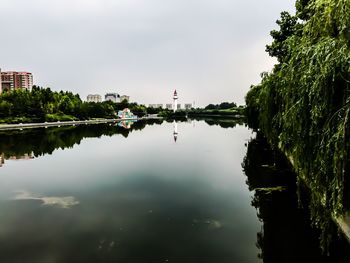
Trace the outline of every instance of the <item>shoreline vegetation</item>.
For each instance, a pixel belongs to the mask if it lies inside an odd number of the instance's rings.
[[[273,42],[265,48],[270,56],[277,58],[278,62],[270,73],[265,72],[261,74],[262,79],[260,84],[252,86],[246,97],[246,111],[249,125],[257,131],[262,132],[272,146],[276,149],[280,149],[289,159],[298,175],[298,181],[307,185],[310,190],[310,203],[312,224],[322,231],[320,240],[322,248],[326,249],[332,238],[326,233],[331,224],[324,217],[343,220],[345,212],[350,209],[350,193],[349,189],[350,175],[350,71],[350,0],[297,0],[296,5],[296,15],[291,15],[286,12],[281,12],[281,17],[277,22],[279,29],[271,31]],[[348,219],[347,225],[350,226],[350,219]]]
[[[149,126],[160,125],[166,122],[171,123],[173,120],[161,118],[154,119],[143,118],[138,121],[133,123],[128,129],[118,125],[113,125],[113,123],[105,120],[100,120],[101,122],[94,124],[90,122],[84,123],[80,125],[59,125],[43,127],[45,126],[36,126],[35,129],[30,128],[26,129],[19,128],[6,130],[0,130],[0,158],[2,153],[6,159],[7,158],[25,156],[32,156],[36,157],[50,153],[57,149],[70,148],[79,143],[85,138],[89,138],[105,136],[112,136],[116,134],[119,134],[126,138],[131,133],[135,131],[139,131]],[[224,129],[231,128],[244,123],[229,119],[207,119],[201,119],[210,126],[217,125]]]
[[[22,129],[0,130],[0,151],[4,156],[5,160],[7,158],[25,156],[32,156],[36,157],[51,153],[58,149],[72,148],[74,145],[79,144],[85,138],[91,138],[105,136],[112,136],[116,134],[119,134],[126,138],[132,132],[144,129],[148,125],[156,125],[162,123],[162,120],[156,119],[146,120],[133,123],[133,125],[128,129],[107,123],[99,123],[99,125],[94,125],[90,123],[86,125],[66,126],[50,126],[46,128],[42,127],[38,127],[35,129]]]
[[[73,94],[72,92],[64,91],[57,92],[50,89],[34,86],[32,91],[24,90],[5,91],[0,96],[0,125],[7,124],[46,123],[59,122],[69,122],[102,119],[116,119],[118,111],[128,108],[137,116],[142,117],[156,115],[160,117],[167,118],[202,117],[207,117],[240,118],[244,115],[244,106],[238,106],[234,103],[224,102],[216,105],[210,104],[204,108],[200,108],[183,110],[179,110],[175,113],[171,110],[167,109],[146,107],[145,105],[140,105],[134,102],[132,103],[125,101],[118,103],[107,101],[97,103],[93,102],[85,102],[81,100],[78,94]]]
[[[134,120],[132,119],[90,119],[92,120],[71,121],[66,121],[48,122],[28,123],[6,124],[0,124],[0,131],[3,130],[23,129],[36,128],[50,127],[71,126],[81,125],[85,124],[88,125],[93,124],[114,123],[123,121]],[[151,119],[156,119],[154,118],[142,118],[142,120]]]

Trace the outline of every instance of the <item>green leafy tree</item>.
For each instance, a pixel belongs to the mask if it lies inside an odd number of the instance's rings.
[[[324,231],[321,239],[322,247],[326,247],[329,236],[327,232],[327,222],[323,221],[319,208],[321,203],[329,217],[338,218],[344,211],[344,205],[348,199],[350,176],[350,115],[350,0],[317,0],[303,1],[299,0],[297,4],[299,18],[304,20],[301,24],[292,16],[284,14],[278,22],[280,30],[273,33],[274,41],[267,49],[270,55],[277,57],[280,63],[270,74],[264,74],[260,84],[252,87],[246,96],[247,112],[248,117],[253,117],[259,128],[273,145],[280,148],[293,160],[293,164],[302,179],[311,189],[311,210],[312,221]]]
[[[281,13],[281,18],[275,22],[279,25],[279,30],[272,30],[270,33],[274,41],[269,45],[266,46],[266,50],[270,56],[277,58],[280,63],[288,59],[289,55],[289,49],[288,45],[286,41],[289,37],[294,35],[300,28],[297,17],[289,14],[289,13],[285,11]]]

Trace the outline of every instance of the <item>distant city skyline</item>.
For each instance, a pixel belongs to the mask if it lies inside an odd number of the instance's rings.
[[[194,103],[199,106],[227,101],[243,104],[245,95],[251,85],[260,82],[260,73],[271,69],[275,61],[265,53],[265,45],[270,42],[269,32],[278,26],[274,23],[279,17],[280,12],[285,10],[294,13],[294,2],[285,0],[280,1],[190,0],[163,1],[157,0],[133,0],[127,1],[99,0],[53,1],[31,0],[26,1],[14,0],[1,0],[0,5],[0,19],[2,39],[0,46],[1,50],[0,63],[3,71],[30,71],[36,76],[34,84],[56,90],[69,90],[80,95],[83,100],[89,94],[104,94],[109,91],[128,95],[135,101],[142,104],[163,103],[171,103],[169,96],[175,88],[181,94],[181,103]]]

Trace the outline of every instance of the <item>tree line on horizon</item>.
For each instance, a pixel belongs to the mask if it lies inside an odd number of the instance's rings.
[[[4,122],[11,120],[15,122],[40,121],[70,120],[87,118],[92,117],[103,117],[112,116],[114,112],[113,106],[108,102],[97,104],[83,102],[78,95],[67,91],[53,91],[49,88],[42,88],[34,85],[31,91],[25,90],[18,90],[3,92],[0,96],[0,119]]]
[[[130,103],[125,100],[119,103],[115,103],[110,101],[98,102],[99,103],[82,101],[79,95],[68,91],[53,91],[49,88],[45,88],[34,86],[31,91],[25,90],[20,90],[6,91],[0,94],[0,123],[16,123],[54,121],[62,121],[77,120],[95,118],[115,118],[118,111],[128,107],[135,115],[142,116],[149,114],[158,114],[165,117],[172,115],[172,110],[157,108],[151,108],[144,105],[140,105],[134,102]],[[211,110],[227,110],[236,107],[235,103],[224,102],[216,105],[210,104],[203,109],[195,109],[202,113],[206,111],[211,112]]]
[[[82,101],[79,95],[68,91],[53,91],[49,88],[45,88],[34,86],[31,91],[25,90],[16,90],[4,92],[0,95],[0,122],[5,123],[33,122],[54,121],[63,121],[96,118],[115,118],[118,111],[128,107],[133,111],[141,116],[147,113],[147,109],[145,106],[134,103],[128,103],[127,101],[123,101],[120,103],[115,103],[110,101],[106,101],[98,103],[92,102],[86,102]]]

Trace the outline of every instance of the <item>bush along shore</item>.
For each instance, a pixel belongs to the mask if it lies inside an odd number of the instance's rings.
[[[350,0],[298,0],[296,4],[297,12],[294,16],[282,11],[281,17],[277,22],[279,29],[271,32],[274,41],[265,49],[269,54],[277,58],[278,62],[270,73],[262,73],[262,79],[260,85],[252,86],[246,97],[246,112],[250,126],[262,132],[273,146],[280,149],[288,156],[300,178],[311,190],[311,215],[313,223],[323,230],[327,227],[327,223],[321,220],[321,213],[326,213],[334,219],[344,218],[345,211],[349,209],[349,167],[350,142],[349,138],[350,84]],[[325,233],[321,241],[324,247],[327,242],[327,234]]]

